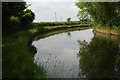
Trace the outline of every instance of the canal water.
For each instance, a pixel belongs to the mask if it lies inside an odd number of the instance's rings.
[[[112,36],[99,33],[93,33],[93,29],[85,29],[87,30],[75,31],[57,34],[55,35],[40,39],[37,40],[32,43],[32,45],[36,47],[37,51],[37,52],[34,57],[34,62],[39,66],[44,68],[46,75],[47,78],[119,78],[120,76],[120,41],[119,37],[115,36]]]

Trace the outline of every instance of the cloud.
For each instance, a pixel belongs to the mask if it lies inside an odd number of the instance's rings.
[[[79,0],[25,0],[23,1],[30,2],[75,2]]]
[[[73,21],[74,20],[78,20],[76,16],[78,12],[78,8],[76,7],[74,2],[58,2],[60,3],[56,2],[32,2],[32,5],[28,8],[30,9],[35,13],[36,17],[34,21],[35,22],[48,21],[46,22],[55,21],[55,11],[56,13],[58,22],[59,20],[60,22],[62,18],[62,21],[64,21],[69,17],[71,17]]]

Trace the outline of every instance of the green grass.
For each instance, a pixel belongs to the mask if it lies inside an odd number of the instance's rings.
[[[44,33],[49,30],[62,27],[73,27],[73,26],[72,24],[72,26],[50,26],[52,27],[46,26],[42,27],[36,26],[32,29],[27,30],[18,32],[13,34],[13,35],[8,36],[4,37],[3,36],[2,43],[2,62],[3,64],[2,68],[3,66],[2,72],[3,78],[45,78],[46,76],[46,74],[44,72],[44,68],[40,67],[36,67],[38,66],[33,62],[35,51],[33,50],[31,50],[31,45],[28,45],[28,43],[31,38],[34,34],[39,32],[40,34]],[[85,26],[84,28],[66,29],[55,31],[51,31],[53,32],[48,33],[45,35],[43,34],[44,37],[59,33],[67,31],[76,30],[86,29]],[[89,25],[91,24],[81,24],[79,25],[78,26]],[[76,26],[78,25],[75,25],[74,26]]]
[[[111,28],[106,26],[105,28],[105,26],[97,25],[93,27],[95,28],[93,29],[99,29],[99,30],[108,32],[109,34],[115,34],[120,35],[120,27],[111,27]],[[111,33],[111,32],[112,32],[113,33]]]
[[[34,53],[33,51],[30,51],[30,47],[26,45],[28,44],[27,43],[29,39],[33,33],[32,33],[29,31],[23,31],[19,32],[15,34],[8,37],[3,38],[2,49],[3,53],[2,51],[3,56],[2,61],[3,59],[3,78],[33,78],[34,76],[37,72],[34,71],[39,71],[42,73],[38,76],[43,75],[40,77],[44,77],[44,73],[41,72],[43,71],[39,69],[41,68],[35,67],[37,66],[33,63],[33,59]]]
[[[34,28],[37,28],[35,29],[40,30],[42,28],[52,29],[51,28],[53,29],[54,28],[67,27],[75,27],[79,26],[77,27],[82,26],[90,26],[92,24],[88,23],[90,24],[82,24],[70,25],[64,25],[52,26],[39,26],[39,23],[36,24],[38,25],[34,24]]]
[[[35,25],[40,26],[55,26],[68,25],[74,25],[85,24],[89,24],[93,22],[89,22],[79,21],[72,21],[70,22],[46,22],[34,23]]]

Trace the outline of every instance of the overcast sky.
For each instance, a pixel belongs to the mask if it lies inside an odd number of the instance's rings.
[[[31,6],[27,7],[30,9],[34,12],[36,16],[34,22],[51,22],[55,21],[55,13],[56,11],[57,21],[66,21],[67,18],[70,17],[72,21],[78,21],[78,17],[76,16],[78,12],[78,9],[75,5],[75,0],[74,1],[72,0],[54,0],[54,3],[53,0],[29,0],[29,3],[28,0],[24,0],[28,3],[26,4],[31,4]]]

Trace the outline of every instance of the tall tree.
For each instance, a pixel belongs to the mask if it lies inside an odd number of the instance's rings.
[[[26,10],[26,3],[24,2],[3,2],[2,5],[2,28],[3,36],[6,35],[11,34],[12,33],[14,29],[12,29],[12,25],[10,17],[11,19],[11,16],[16,16],[14,17],[20,16],[20,12],[21,14],[25,8]]]
[[[78,6],[78,8],[80,8],[78,15],[79,16],[82,18],[85,18],[89,15],[91,15],[91,19],[92,17],[93,19],[96,24],[100,24],[104,26],[108,26],[111,27],[116,26],[116,27],[120,26],[120,4],[119,6],[120,2],[78,2],[77,1],[76,6]]]
[[[34,20],[35,16],[35,15],[31,10],[27,9],[25,9],[27,10],[22,13],[24,14],[20,16],[20,22],[24,25],[28,23],[30,23]]]
[[[27,4],[26,6],[26,2],[3,2],[2,5],[2,28],[3,36],[9,35],[23,29],[24,29],[26,28],[21,25],[25,24],[23,25],[30,23],[34,20],[35,15],[34,14],[31,10],[25,8],[29,7],[28,6]]]

